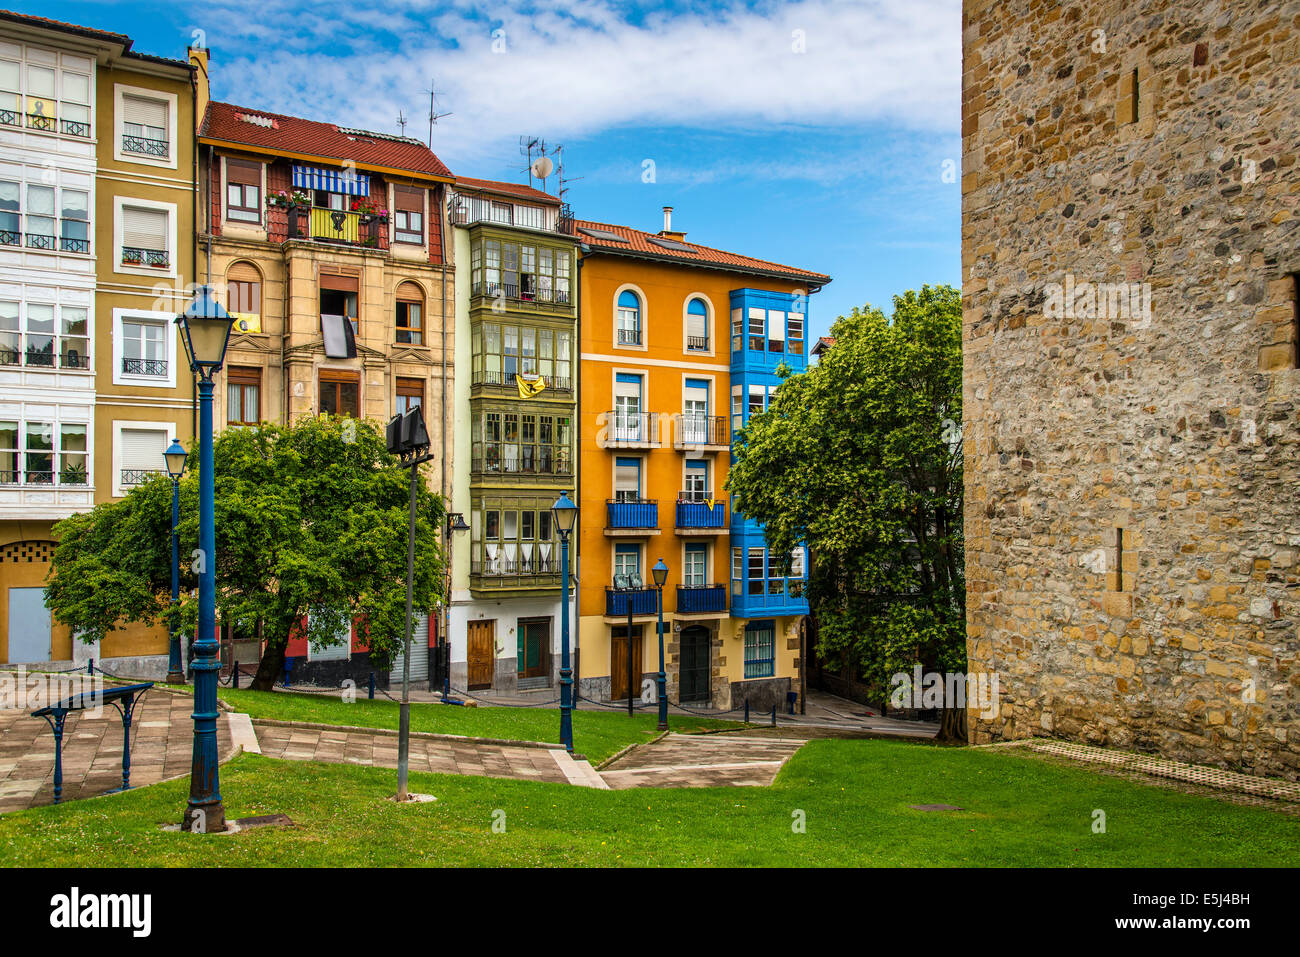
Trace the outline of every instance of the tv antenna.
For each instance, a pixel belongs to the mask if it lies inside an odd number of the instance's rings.
[[[403,136],[404,138],[407,121],[403,111],[399,109],[399,112],[396,121],[400,128],[402,137]]]
[[[432,141],[433,129],[438,120],[447,116],[454,115],[450,112],[444,113],[437,113],[437,101],[436,84],[431,77],[431,88],[428,92],[430,97],[430,104],[428,118],[429,127],[428,140],[428,145],[431,150],[432,146]]]

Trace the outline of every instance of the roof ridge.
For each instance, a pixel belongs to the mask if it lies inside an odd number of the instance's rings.
[[[801,272],[810,275],[824,276],[828,274],[823,274],[782,263],[728,250],[712,247],[682,239],[677,241],[694,249],[712,253],[739,257],[753,262],[775,267],[784,270]],[[586,225],[608,227],[625,230],[642,235],[648,240],[652,238],[662,238],[658,233],[654,233],[621,224],[606,223],[590,220],[575,220],[575,226]]]

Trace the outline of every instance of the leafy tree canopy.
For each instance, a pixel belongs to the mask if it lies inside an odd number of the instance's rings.
[[[217,606],[220,621],[262,622],[267,646],[255,686],[268,687],[279,671],[286,642],[311,610],[309,639],[315,648],[330,643],[344,617],[363,619],[372,655],[382,665],[389,663],[404,639],[409,475],[386,450],[383,432],[365,421],[311,417],[288,427],[272,425],[224,431],[214,441]],[[46,600],[55,617],[87,641],[99,639],[126,620],[154,624],[167,619],[170,597],[171,481],[162,475],[132,490],[125,498],[60,521]],[[443,599],[443,564],[438,537],[444,514],[442,500],[418,483],[414,607],[428,609]],[[192,634],[197,620],[196,583],[190,557],[198,538],[198,480],[196,455],[181,483],[181,605],[178,618],[183,633]]]

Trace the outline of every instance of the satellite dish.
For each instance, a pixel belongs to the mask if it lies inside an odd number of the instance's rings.
[[[543,156],[534,161],[532,165],[531,170],[534,176],[543,179],[549,177],[554,170],[554,163],[549,157]]]

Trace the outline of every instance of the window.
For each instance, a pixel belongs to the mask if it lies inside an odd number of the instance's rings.
[[[802,355],[804,350],[804,315],[800,312],[787,312],[787,330],[788,336],[787,353],[793,355]]]
[[[419,245],[424,245],[424,203],[425,191],[402,186],[394,186],[394,241]]]
[[[707,460],[686,460],[685,465],[685,485],[682,495],[682,500],[700,502],[705,501],[710,497],[708,464]]]
[[[710,381],[705,379],[685,379],[684,383],[682,425],[682,442],[689,444],[707,444],[709,437],[709,393]]]
[[[744,554],[742,549],[738,547],[732,547],[732,554],[731,568],[732,594],[739,597],[742,593],[744,569]]]
[[[354,337],[358,330],[359,302],[359,281],[357,276],[322,272],[319,276],[319,292],[320,314],[324,316],[347,317],[350,321]]]
[[[166,350],[166,328],[162,322],[137,319],[123,319],[121,323],[122,339],[122,361],[121,370],[124,375],[159,377],[165,377],[169,374]]]
[[[745,629],[745,644],[744,675],[746,679],[774,676],[775,623],[771,621],[748,623]]]
[[[230,158],[225,158],[226,178],[226,218],[230,220],[260,224],[262,220],[262,167],[260,163]]]
[[[682,584],[688,587],[701,587],[706,585],[707,551],[707,546],[701,543],[693,543],[686,545]]]
[[[749,350],[763,352],[766,348],[765,321],[765,311],[760,308],[749,308]]]
[[[122,265],[166,268],[170,267],[169,244],[170,227],[168,212],[164,210],[124,205],[120,211],[122,222],[121,260]]]
[[[0,62],[0,125],[23,126],[33,130],[82,137],[91,136],[90,60],[66,53],[57,55],[42,49],[37,55],[42,63],[24,63],[25,54],[32,49],[16,44],[6,44],[6,55]]]
[[[88,192],[63,188],[60,192],[61,229],[60,234],[60,248],[62,252],[88,253],[90,248],[89,221],[90,221]]]
[[[19,245],[21,241],[20,184],[12,181],[0,181],[0,245]]]
[[[170,443],[169,433],[163,428],[124,427],[118,431],[119,457],[119,470],[115,494],[124,494],[124,490],[145,483],[156,474],[165,474],[165,460],[163,454]]]
[[[26,245],[31,248],[53,251],[56,247],[56,234],[55,189],[51,187],[28,184],[26,191],[27,206],[25,219]]]
[[[227,373],[227,426],[256,426],[260,421],[260,393],[261,373],[259,369],[247,367],[230,366]]]
[[[800,547],[792,551],[787,585],[790,598],[799,598],[803,595],[805,571],[805,557],[804,548]]]
[[[732,428],[733,433],[739,431],[743,426],[743,387],[739,385],[732,386],[731,402]]]
[[[25,304],[12,300],[0,300],[0,365],[23,365],[34,368],[65,369],[89,369],[88,311],[85,307],[29,302]]]
[[[395,414],[401,414],[415,407],[421,407],[423,402],[424,388],[423,380],[412,378],[396,377],[396,391],[394,407]]]
[[[641,324],[641,307],[640,300],[636,293],[626,289],[619,295],[617,305],[617,335],[616,344],[622,346],[628,345],[637,346],[642,345]]]
[[[82,190],[32,183],[24,184],[15,179],[0,181],[0,245],[25,245],[31,249],[82,254],[90,253],[90,231],[89,192]]]
[[[360,418],[360,373],[344,370],[321,370],[319,379],[320,399],[320,412],[332,415],[348,415]]]
[[[490,409],[474,417],[472,424],[472,470],[476,472],[519,472],[553,474],[571,474],[571,420],[569,416],[509,412]]]
[[[640,576],[640,555],[641,547],[636,544],[618,544],[615,548],[614,574],[617,582],[620,576],[627,576],[629,587],[641,587],[642,582]]]
[[[765,593],[765,549],[750,547],[748,551],[748,595],[761,595]]]
[[[732,352],[738,352],[741,350],[744,333],[744,314],[742,309],[738,308],[731,309],[731,320]]]
[[[471,295],[509,298],[525,301],[552,302],[566,304],[570,302],[571,255],[569,250],[490,240],[474,243],[471,248]]]
[[[397,287],[396,320],[396,342],[420,346],[423,342],[423,331],[422,320],[423,298],[420,288],[413,283],[405,282]]]
[[[169,119],[170,107],[168,101],[142,95],[123,93],[120,98],[122,122],[121,151],[125,154],[166,160],[170,155],[169,133]]]
[[[645,441],[648,431],[645,427],[644,417],[641,413],[641,399],[644,379],[641,375],[633,373],[616,373],[614,421],[612,437],[614,441]]]
[[[768,350],[773,353],[785,353],[785,312],[772,310],[768,314]]]
[[[686,325],[686,347],[688,351],[709,352],[710,348],[708,322],[708,313],[706,304],[702,299],[695,297],[690,300],[687,306]]]
[[[747,418],[752,418],[752,416],[763,411],[765,402],[766,390],[762,385],[750,385],[748,391],[748,413]]]
[[[477,385],[504,385],[515,388],[515,374],[539,375],[545,380],[548,388],[563,391],[572,391],[572,331],[530,327],[488,322],[474,329],[472,340],[472,382]]]
[[[548,501],[525,498],[509,502],[489,501],[479,504],[471,514],[471,573],[478,575],[537,575],[558,573],[554,531]]]
[[[634,502],[640,499],[641,460],[637,458],[626,458],[620,457],[616,459],[614,481],[614,499],[618,502]]]
[[[227,273],[227,309],[236,319],[235,330],[244,333],[261,333],[260,301],[261,279],[260,275],[254,267],[247,263],[234,263]]]
[[[84,486],[88,484],[87,438],[88,429],[85,423],[57,423],[50,421],[10,421],[0,421],[0,484],[49,486],[57,483],[61,486]]]

